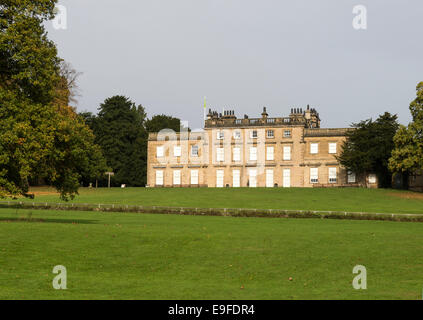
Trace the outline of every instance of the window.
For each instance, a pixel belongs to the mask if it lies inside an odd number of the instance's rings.
[[[174,146],[174,156],[177,157],[181,157],[181,146]]]
[[[250,169],[249,172],[249,187],[253,188],[257,187],[257,171],[254,169]]]
[[[254,130],[250,132],[250,136],[252,139],[256,139],[258,137],[258,133],[257,130]]]
[[[216,160],[219,162],[223,162],[224,160],[224,148],[217,148],[216,151],[216,156],[217,156]]]
[[[237,162],[241,161],[241,149],[237,147],[235,148],[233,148],[233,161]]]
[[[333,167],[334,168],[329,168],[329,183],[336,183],[337,181],[337,168]]]
[[[318,168],[310,168],[310,182],[313,183],[318,183]]]
[[[354,172],[350,171],[348,171],[347,176],[347,182],[350,183],[355,183],[356,181],[356,174]]]
[[[160,171],[156,171],[156,185],[161,186],[159,185],[163,185],[163,172],[161,169]]]
[[[289,146],[284,146],[283,149],[283,160],[288,161],[292,160],[291,159],[291,147]]]
[[[241,139],[241,132],[239,131],[234,131],[233,135],[234,139],[238,140]]]
[[[240,170],[233,170],[233,187],[237,187],[236,188],[240,187]]]
[[[329,143],[329,154],[336,154],[337,152],[337,143]]]
[[[267,138],[274,138],[274,130],[267,130]]]
[[[179,170],[174,170],[173,173],[173,184],[176,185],[180,185],[181,183],[181,171]]]
[[[195,145],[191,147],[191,156],[196,157],[198,157],[199,153],[199,147],[196,145]]]
[[[289,130],[284,130],[284,137],[286,138],[290,138],[291,136],[291,131]]]
[[[369,179],[369,183],[374,184],[375,184],[377,179],[376,178],[376,174],[369,174],[369,178],[367,179]]]
[[[157,158],[162,157],[164,157],[164,147],[162,146],[158,146],[157,149]]]
[[[284,169],[283,172],[283,187],[285,188],[289,188],[291,185],[291,169]]]
[[[318,152],[318,143],[311,143],[310,146],[310,153],[313,154],[317,154]]]
[[[217,139],[220,140],[224,139],[224,132],[222,131],[218,131],[217,134]]]
[[[250,150],[250,161],[257,161],[257,147],[251,147]]]
[[[198,185],[199,183],[199,171],[197,170],[191,170],[191,185]]]
[[[224,170],[217,170],[216,173],[216,187],[221,188],[225,187],[224,186]]]
[[[270,161],[274,161],[274,147],[267,147],[267,153],[266,160]]]
[[[270,188],[273,187],[274,187],[274,182],[273,184],[274,178],[273,180],[274,176],[274,171],[270,169],[268,170],[266,170],[266,187]]]

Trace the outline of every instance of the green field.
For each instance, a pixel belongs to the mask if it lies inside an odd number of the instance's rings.
[[[26,209],[0,209],[0,299],[422,299],[423,284],[423,223],[306,219],[272,219],[125,213],[30,210]],[[410,192],[386,190],[350,189],[169,189],[117,188],[113,189],[83,189],[74,202],[203,207],[269,208],[411,213],[422,213],[423,205],[422,195]],[[68,273],[68,290],[56,290],[52,288],[53,268],[57,265],[65,265]],[[355,290],[352,286],[354,265],[366,265],[368,275],[367,290]],[[59,202],[58,195],[46,188],[35,188],[36,202]]]
[[[34,211],[2,209],[0,213],[0,299],[266,299],[421,299],[423,278],[423,224],[372,221],[321,220],[204,217],[116,213]],[[368,275],[368,289],[357,291],[352,288],[352,268],[358,264],[366,266]],[[54,265],[65,265],[68,275],[68,289],[59,291],[52,288]]]
[[[82,188],[79,195],[73,202],[85,203],[126,204],[153,206],[193,207],[210,208],[246,208],[269,209],[342,211],[394,213],[423,213],[423,194],[404,191],[385,189],[341,188],[330,188],[326,189],[316,188],[277,188],[273,189],[259,188],[224,189],[208,188],[168,188],[164,189],[144,188],[132,188],[122,189],[118,188],[104,189],[94,189]],[[53,202],[60,202],[58,195],[53,193],[51,189],[41,188],[35,188],[36,199],[26,201]]]

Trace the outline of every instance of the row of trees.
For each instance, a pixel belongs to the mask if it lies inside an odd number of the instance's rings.
[[[412,122],[407,126],[400,125],[397,120],[397,116],[387,112],[380,116],[374,121],[370,119],[351,125],[356,129],[347,133],[347,139],[343,146],[343,150],[338,159],[343,166],[352,171],[360,174],[377,173],[380,187],[391,187],[392,183],[392,174],[401,174],[404,179],[404,186],[406,186],[409,174],[419,173],[423,169],[423,81],[417,85],[417,98],[411,103],[409,108],[412,116]]]

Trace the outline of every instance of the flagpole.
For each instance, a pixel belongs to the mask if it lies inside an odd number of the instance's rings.
[[[207,105],[206,98],[204,95],[204,111],[203,109],[204,116],[203,114],[204,120],[204,126],[205,128],[206,116],[206,111]]]

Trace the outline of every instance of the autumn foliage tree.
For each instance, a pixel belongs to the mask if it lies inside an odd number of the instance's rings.
[[[402,173],[407,176],[410,173],[423,171],[423,82],[419,82],[416,89],[417,95],[416,99],[412,101],[409,108],[412,116],[412,121],[406,126],[401,125],[394,138],[394,149],[392,152],[392,156],[389,161],[389,166],[392,171],[396,173]]]
[[[88,170],[92,176],[98,175],[104,163],[100,149],[94,143],[94,135],[72,108],[68,106],[71,95],[72,84],[68,80],[61,67],[63,62],[58,56],[55,44],[48,39],[43,23],[53,18],[56,0],[3,0],[0,5],[0,196],[11,195],[28,195],[30,178],[37,177],[49,180],[57,189],[64,200],[77,194],[80,176]]]

